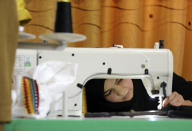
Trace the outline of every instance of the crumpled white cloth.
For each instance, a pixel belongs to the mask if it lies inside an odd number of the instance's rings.
[[[33,78],[33,79],[37,80],[38,86],[39,84],[40,99],[40,103],[39,112],[44,113],[41,115],[45,116],[48,111],[54,111],[58,110],[62,108],[62,101],[63,93],[66,89],[70,85],[75,81],[77,70],[77,64],[67,63],[68,62],[54,61],[50,61],[38,65],[38,66],[34,73]]]
[[[53,110],[57,110],[62,107],[61,103],[62,103],[63,92],[75,81],[78,65],[73,63],[61,61],[48,61],[38,65],[35,69],[33,75],[34,76],[30,76],[37,81],[39,89],[39,99],[40,97],[39,106],[39,115],[29,115],[31,116],[26,115],[23,109],[24,109],[24,105],[20,103],[22,103],[22,102],[21,98],[17,98],[22,96],[16,92],[12,92],[14,100],[13,110],[16,109],[14,113],[16,117],[18,117],[17,113],[18,114],[22,117],[44,118],[48,115],[47,114],[50,110],[55,111]],[[14,84],[18,86],[20,84]],[[20,87],[15,87],[18,88],[22,88]]]
[[[77,68],[77,64],[68,63],[59,61],[51,61],[47,62],[44,63],[40,64],[39,64],[34,72],[33,79],[35,79],[42,90],[43,89],[48,90],[52,92],[52,94],[55,93],[59,93],[64,91],[66,87],[73,83],[76,77]]]

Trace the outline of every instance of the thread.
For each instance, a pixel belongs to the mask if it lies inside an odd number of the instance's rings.
[[[66,32],[71,33],[73,32],[72,25],[71,7],[71,3],[69,2],[58,1],[57,4],[56,15],[54,28],[54,32]]]
[[[39,114],[39,109],[38,111],[39,105],[39,93],[38,86],[35,80],[32,79],[27,77],[22,77],[21,80],[21,86],[23,98],[23,102],[25,106],[25,110],[26,114]]]
[[[70,2],[70,0],[57,0],[60,2]]]

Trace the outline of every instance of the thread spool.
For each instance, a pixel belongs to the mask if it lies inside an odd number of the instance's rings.
[[[159,40],[160,45],[159,48],[164,48],[164,40]]]
[[[71,33],[73,32],[72,25],[71,7],[71,3],[70,0],[61,0],[57,2],[56,17],[55,19],[54,32],[66,32]]]

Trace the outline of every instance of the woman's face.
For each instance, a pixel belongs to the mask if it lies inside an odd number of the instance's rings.
[[[106,100],[112,102],[122,102],[131,100],[133,96],[133,83],[131,79],[107,79],[106,81],[105,79],[104,88],[104,95]]]

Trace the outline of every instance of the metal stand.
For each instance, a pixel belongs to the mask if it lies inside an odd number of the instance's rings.
[[[67,47],[67,43],[73,42],[77,42],[82,41],[86,39],[86,36],[80,34],[72,33],[52,33],[50,34],[43,34],[39,36],[40,39],[47,40],[47,41],[50,40],[57,41],[55,42],[59,43],[60,46],[56,49],[61,50],[62,50]]]

